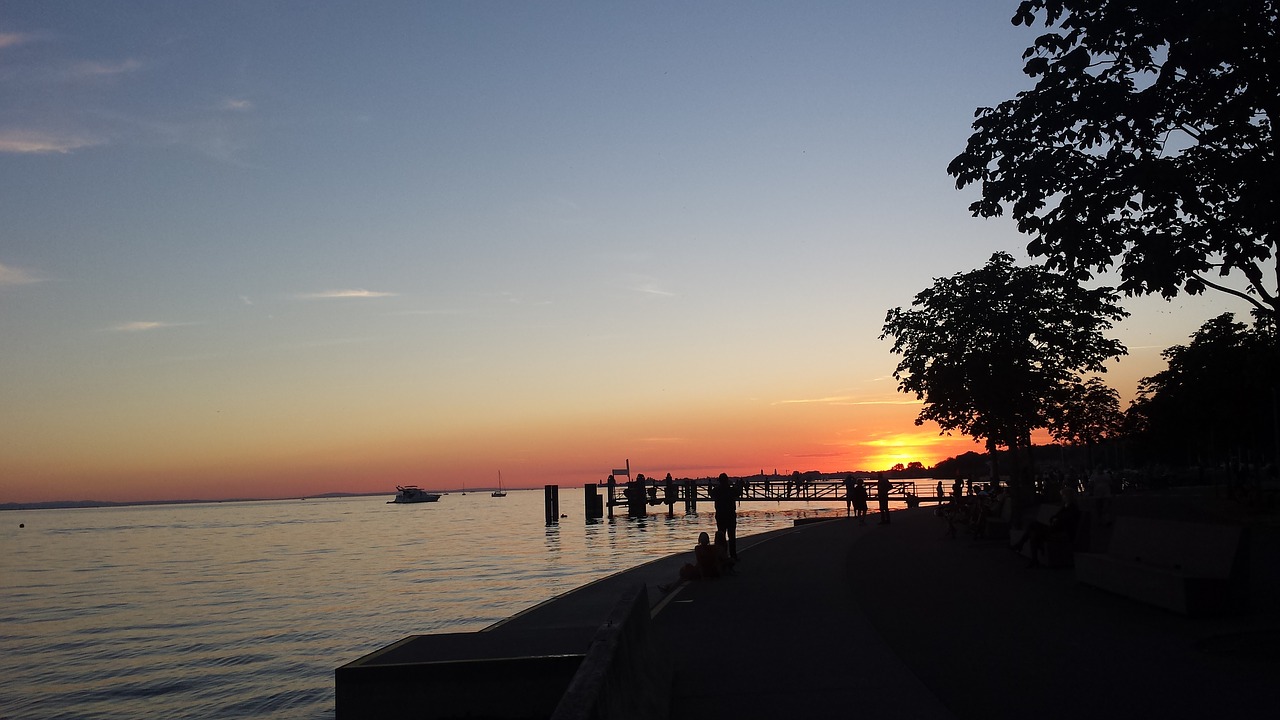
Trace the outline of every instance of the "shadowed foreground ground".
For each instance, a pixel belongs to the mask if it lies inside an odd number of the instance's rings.
[[[842,717],[996,718],[1114,716],[1166,717],[1255,716],[1280,709],[1280,616],[1269,595],[1248,613],[1225,618],[1191,619],[1075,583],[1071,569],[1025,569],[1025,559],[996,542],[948,538],[930,509],[896,512],[889,527],[837,519],[763,536],[744,546],[738,575],[684,584],[658,601],[654,630],[670,654],[676,676],[673,718]],[[1254,567],[1275,568],[1273,547],[1255,542]],[[674,559],[645,568],[649,584],[679,565]]]

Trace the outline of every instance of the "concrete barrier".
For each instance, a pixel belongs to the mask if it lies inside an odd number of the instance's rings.
[[[650,629],[648,593],[644,584],[629,589],[618,602],[606,622],[598,631],[584,659],[552,716],[552,720],[641,720],[666,718],[669,714],[673,681],[670,663],[665,654],[655,645]]]
[[[665,718],[668,714],[673,680],[669,663],[651,637],[648,590],[643,583],[628,588],[603,621],[537,627],[504,625],[484,632],[410,636],[336,669],[336,720],[452,720],[456,718],[488,718],[502,720],[596,720]]]
[[[1239,603],[1243,595],[1245,557],[1243,528],[1239,526],[1217,525],[1170,520],[1121,516],[1116,518],[1107,551],[1103,553],[1077,553],[1075,557],[1076,579],[1080,582],[1180,613],[1194,615],[1222,612]]]
[[[584,659],[588,634],[558,628],[552,631],[524,632],[484,632],[410,636],[335,670],[337,720],[443,720],[480,717],[510,720],[529,720],[549,717]]]

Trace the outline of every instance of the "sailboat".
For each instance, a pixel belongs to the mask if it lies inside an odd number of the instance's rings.
[[[493,491],[490,496],[497,498],[500,497],[505,497],[507,494],[503,488],[501,476],[501,472],[499,470],[498,477],[498,489]]]

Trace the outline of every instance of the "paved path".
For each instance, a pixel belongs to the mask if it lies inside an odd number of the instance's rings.
[[[894,513],[891,526],[861,525],[842,518],[763,536],[744,548],[736,576],[684,584],[659,602],[653,628],[670,653],[676,678],[672,718],[869,717],[938,718],[1208,717],[1269,715],[1280,707],[1280,615],[1275,607],[1228,619],[1189,619],[1076,584],[1070,570],[1024,569],[1025,559],[997,543],[948,538],[930,509]],[[651,579],[672,577],[678,558],[648,569]]]

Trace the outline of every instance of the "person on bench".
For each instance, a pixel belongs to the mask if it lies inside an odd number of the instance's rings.
[[[1008,494],[1006,490],[996,482],[986,490],[979,493],[975,509],[975,515],[971,522],[975,538],[986,538],[991,529],[992,518],[999,522],[1003,511],[1004,503],[1009,502]]]
[[[1028,524],[1021,538],[1011,547],[1019,553],[1025,544],[1030,543],[1031,559],[1026,567],[1031,568],[1040,567],[1039,559],[1045,547],[1051,540],[1063,539],[1074,543],[1080,513],[1075,501],[1075,496],[1067,487],[1062,490],[1062,507],[1050,517],[1048,523],[1033,521]]]

